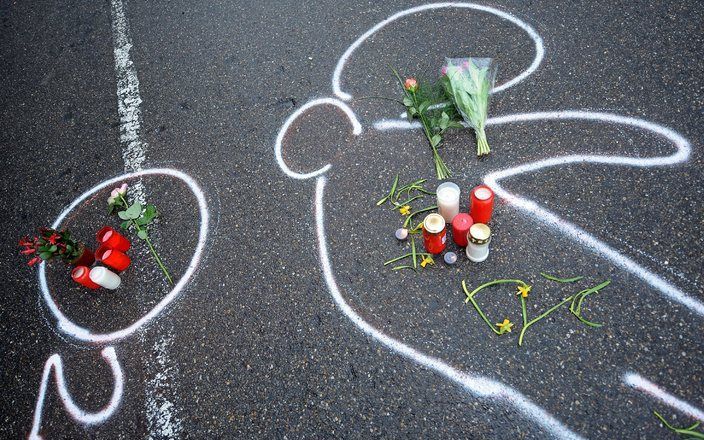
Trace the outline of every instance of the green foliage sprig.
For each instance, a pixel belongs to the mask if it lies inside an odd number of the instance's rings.
[[[149,237],[148,227],[159,215],[155,205],[149,204],[143,206],[138,201],[131,204],[126,201],[127,185],[123,184],[122,186],[113,190],[108,200],[109,209],[109,213],[117,212],[118,217],[123,220],[121,227],[126,230],[134,229],[138,237],[147,243],[150,252],[170,284],[174,283],[169,273],[155,249]]]
[[[386,195],[376,202],[376,206],[381,206],[385,204],[390,204],[392,210],[398,210],[401,215],[404,216],[403,229],[406,229],[409,237],[411,251],[407,253],[384,262],[384,266],[410,258],[413,263],[394,266],[392,270],[399,270],[410,269],[417,271],[419,265],[424,269],[428,264],[433,265],[434,261],[431,254],[417,251],[416,244],[416,235],[422,234],[422,223],[414,224],[413,220],[415,216],[421,213],[437,209],[436,205],[426,207],[413,211],[410,204],[415,201],[421,200],[427,195],[435,195],[435,193],[428,190],[423,185],[428,179],[419,179],[403,185],[399,186],[399,175],[396,174],[390,189]]]
[[[527,299],[531,291],[532,287],[522,280],[518,279],[500,279],[488,282],[481,285],[471,291],[467,288],[466,282],[462,280],[462,288],[466,296],[465,303],[470,302],[483,320],[495,334],[500,335],[510,332],[514,324],[507,318],[501,323],[493,324],[482,310],[474,297],[477,293],[486,288],[491,286],[508,283],[517,285],[517,295],[521,301],[522,322],[522,326],[518,341],[518,346],[522,345],[525,333],[530,327],[557,310],[565,304],[570,303],[569,310],[579,321],[591,327],[601,327],[603,324],[591,322],[582,316],[582,304],[586,297],[592,294],[597,293],[606,287],[610,284],[610,279],[590,288],[584,289],[564,299],[535,318],[531,320],[528,319],[527,307]],[[583,278],[579,277],[567,279],[559,278],[550,276],[549,278],[542,274],[540,275],[557,282],[573,282]]]
[[[661,421],[666,428],[686,439],[704,439],[704,433],[695,430],[700,426],[701,422],[698,421],[688,427],[684,428],[678,428],[672,425],[666,421],[662,415],[655,411],[654,410],[654,415]]]

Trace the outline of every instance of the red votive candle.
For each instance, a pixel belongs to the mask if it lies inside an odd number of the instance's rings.
[[[460,213],[455,216],[452,222],[453,241],[460,247],[466,247],[468,243],[467,235],[470,229],[473,224],[473,218],[469,214],[465,213]]]
[[[129,240],[119,233],[114,229],[112,227],[106,226],[99,231],[96,235],[97,239],[101,246],[106,246],[110,249],[115,249],[122,252],[126,252],[130,248],[131,244]]]
[[[96,252],[96,260],[101,262],[113,269],[117,271],[123,271],[130,265],[131,261],[127,255],[120,251],[116,249],[110,249],[103,245]]]
[[[426,216],[423,223],[423,232],[424,246],[427,252],[433,254],[439,254],[446,248],[446,234],[445,219],[439,214],[433,213]]]
[[[492,214],[494,202],[494,193],[487,185],[481,185],[476,187],[471,191],[470,198],[470,214],[474,222],[486,224],[490,221]]]
[[[71,273],[72,279],[76,282],[90,289],[96,289],[100,287],[100,286],[92,281],[89,276],[90,270],[87,266],[78,266],[73,269]]]

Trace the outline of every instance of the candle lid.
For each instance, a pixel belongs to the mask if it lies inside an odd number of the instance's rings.
[[[443,217],[439,214],[435,213],[431,213],[425,217],[423,223],[423,227],[427,232],[432,233],[438,233],[442,231],[445,227],[445,221]]]
[[[488,243],[491,237],[491,231],[489,227],[485,224],[479,223],[474,223],[470,228],[468,235],[468,240],[475,244],[484,244]]]
[[[486,200],[490,199],[493,193],[492,192],[488,187],[480,187],[476,189],[475,188],[474,194],[477,199],[482,200]]]

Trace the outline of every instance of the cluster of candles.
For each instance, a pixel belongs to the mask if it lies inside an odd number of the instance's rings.
[[[99,244],[99,247],[95,254],[96,261],[105,265],[117,272],[123,272],[131,263],[131,259],[125,253],[131,246],[130,241],[114,229],[108,226],[106,226],[99,231],[96,236]],[[100,266],[96,266],[92,268],[85,266],[76,266],[72,272],[72,279],[76,282],[90,289],[95,289],[102,287],[112,290],[117,289],[121,283],[121,279],[119,275],[106,267]]]
[[[446,247],[447,235],[447,224],[451,225],[453,241],[459,246],[466,248],[466,255],[472,262],[482,262],[489,256],[489,244],[491,240],[491,231],[487,224],[491,218],[494,202],[494,193],[487,185],[481,185],[473,188],[470,193],[468,213],[460,213],[460,188],[452,182],[445,182],[438,186],[436,191],[438,212],[427,215],[423,222],[423,230],[424,246],[427,252],[436,255],[444,251]],[[452,252],[448,252],[444,258],[447,263],[452,264],[457,260],[457,256]]]

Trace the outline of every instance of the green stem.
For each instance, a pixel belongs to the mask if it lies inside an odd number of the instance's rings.
[[[420,213],[426,212],[435,209],[437,209],[437,205],[432,205],[434,206],[427,207],[414,212],[408,215],[408,216],[404,222],[403,227],[407,227],[412,218],[416,215]]]
[[[492,331],[498,335],[501,335],[500,331],[495,328],[480,308],[471,295],[468,291],[466,285],[465,281],[463,279],[462,284],[463,289],[467,296],[466,302],[470,301],[483,320],[489,327]]]
[[[169,273],[152,244],[148,236],[144,239],[147,243],[151,253],[157,263],[166,277],[169,283],[173,285],[173,281]],[[133,224],[136,229],[138,233],[142,230],[139,224],[134,219],[130,219],[131,223]],[[120,194],[120,198],[127,208],[128,205],[122,194]]]
[[[524,335],[527,329],[534,324],[540,320],[544,318],[553,312],[566,303],[573,300],[574,295],[569,297],[562,300],[561,302],[547,310],[547,311],[525,324],[520,333],[519,338],[518,345],[521,346]]]
[[[401,260],[409,257],[413,255],[412,253],[408,253],[401,256],[392,259],[385,262],[383,265],[386,266],[390,264]],[[418,253],[417,251],[416,255],[424,256],[428,256],[431,254],[427,253]]]
[[[520,297],[522,309],[523,325],[523,327],[525,327],[527,323],[527,317],[526,302],[525,298],[521,295]]]

